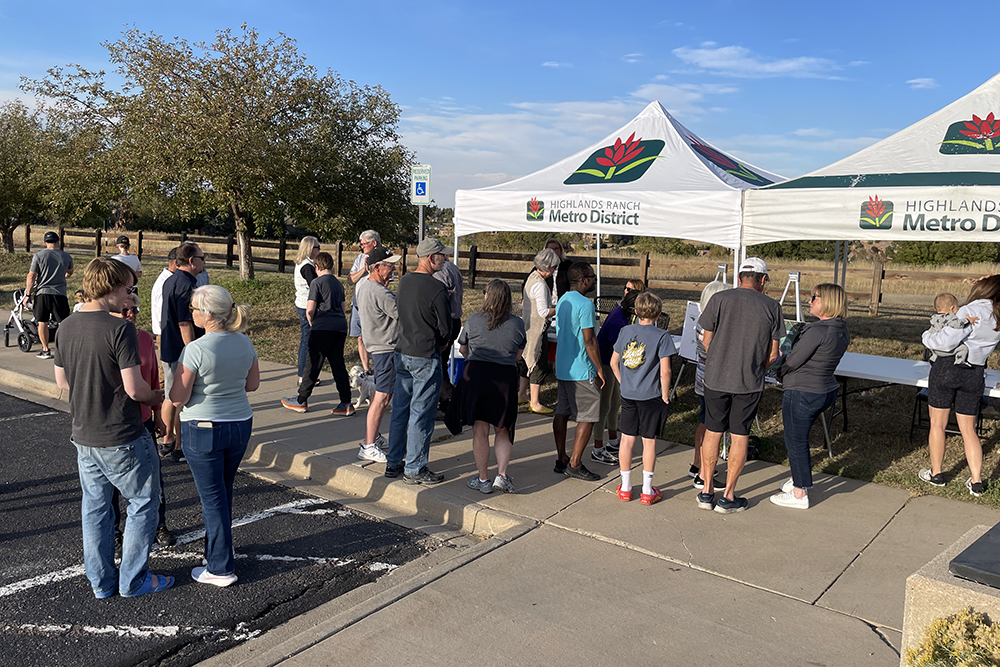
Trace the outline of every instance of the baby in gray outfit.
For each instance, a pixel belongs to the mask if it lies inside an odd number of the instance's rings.
[[[947,327],[962,329],[971,325],[969,320],[961,319],[957,316],[958,308],[958,299],[951,293],[941,293],[935,297],[934,306],[937,313],[930,318],[929,333],[936,333]],[[966,364],[969,350],[966,344],[962,343],[951,351],[932,351],[930,358],[932,362],[936,360],[939,352],[944,355],[954,355],[954,361],[956,365]]]

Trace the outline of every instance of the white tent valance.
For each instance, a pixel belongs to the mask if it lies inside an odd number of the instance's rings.
[[[832,240],[1000,241],[1000,74],[971,93],[913,125],[845,159],[804,176],[745,193],[743,243],[747,246],[766,242],[803,239]]]
[[[652,102],[633,120],[607,138],[547,168],[505,184],[457,192],[454,221],[456,237],[479,232],[512,231],[540,231],[668,237],[711,243],[735,249],[740,246],[742,191],[781,181],[782,177],[737,160],[701,140],[672,117],[658,102]]]

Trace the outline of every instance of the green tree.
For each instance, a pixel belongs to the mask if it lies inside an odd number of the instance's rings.
[[[14,253],[13,233],[17,226],[26,222],[29,215],[41,213],[44,208],[44,192],[42,174],[41,146],[42,128],[37,113],[31,111],[21,102],[13,101],[0,104],[0,238],[5,252]]]
[[[923,265],[952,264],[965,264],[977,262],[996,262],[998,257],[998,245],[994,243],[958,242],[929,242],[912,241],[908,242],[896,242],[893,246],[894,252],[892,260],[899,263]]]

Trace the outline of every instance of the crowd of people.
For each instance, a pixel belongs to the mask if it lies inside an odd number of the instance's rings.
[[[551,415],[555,452],[554,472],[588,482],[602,479],[583,463],[591,440],[590,462],[618,467],[617,497],[625,502],[633,500],[632,465],[636,441],[641,442],[641,504],[654,505],[663,495],[653,483],[657,443],[671,409],[671,359],[677,352],[672,335],[657,326],[663,303],[639,280],[628,281],[622,298],[599,328],[592,294],[598,277],[587,262],[568,259],[561,241],[549,239],[517,293],[500,278],[486,284],[482,308],[463,319],[462,273],[448,258],[455,251],[430,237],[417,244],[418,265],[390,288],[401,258],[382,245],[378,232],[366,230],[349,275],[355,293],[348,311],[344,285],[334,276],[334,260],[311,235],[301,240],[294,270],[295,308],[300,320],[296,396],[280,399],[283,407],[304,414],[324,362],[331,366],[340,402],[330,411],[341,418],[356,415],[344,354],[347,336],[356,337],[363,378],[374,386],[358,458],[385,464],[385,477],[416,485],[441,483],[445,476],[427,467],[435,419],[443,419],[452,433],[470,425],[476,470],[466,485],[482,493],[517,492],[510,469],[520,403],[536,414]],[[117,239],[118,254],[89,262],[71,317],[65,287],[74,263],[50,231],[28,270],[25,303],[33,299],[37,319],[60,321],[54,356],[46,335],[39,358],[54,358],[57,385],[68,391],[81,486],[85,569],[96,597],[126,597],[166,590],[174,580],[148,571],[151,545],[172,545],[160,459],[188,462],[201,502],[206,534],[203,566],[191,570],[196,581],[222,587],[236,582],[232,532],[233,484],[252,431],[253,413],[247,396],[261,385],[257,356],[248,335],[249,305],[236,303],[224,288],[208,284],[203,249],[190,241],[173,248],[149,295],[153,336],[135,326],[141,302],[135,287],[142,268],[125,235]],[[791,476],[769,500],[778,506],[808,510],[813,477],[808,437],[817,418],[834,404],[840,387],[834,373],[850,342],[845,291],[826,282],[813,287],[809,308],[816,321],[795,329],[792,347],[782,355],[778,343],[788,335],[779,303],[764,293],[769,277],[766,262],[753,256],[740,264],[736,287],[714,280],[702,290],[697,325],[695,393],[700,403],[691,469],[697,507],[725,514],[745,511],[749,503],[736,492],[768,372],[782,387],[782,421]],[[965,307],[951,294],[939,295],[924,342],[929,354],[930,467],[918,472],[924,482],[944,486],[945,428],[953,404],[971,474],[965,485],[973,496],[983,494],[982,449],[975,429],[984,391],[984,361],[1000,341],[1000,275],[976,280]],[[456,340],[466,363],[453,388],[445,362]],[[551,373],[558,383],[555,408],[542,404],[541,387]],[[730,439],[724,480],[715,475],[724,434]],[[382,422],[391,405],[388,439],[381,434]],[[490,478],[490,431],[497,473]],[[576,424],[568,447],[570,420]]]

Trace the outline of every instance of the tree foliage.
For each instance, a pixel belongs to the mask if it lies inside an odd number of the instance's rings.
[[[634,249],[640,252],[648,252],[678,256],[693,256],[697,254],[698,250],[696,246],[678,239],[659,237],[635,237],[634,242]]]
[[[231,211],[238,239],[241,278],[253,278],[252,236],[264,229],[282,229],[287,219],[326,238],[350,237],[374,224],[390,240],[416,220],[407,198],[410,154],[398,141],[399,108],[380,87],[362,87],[330,71],[321,76],[298,51],[294,40],[283,35],[265,41],[245,24],[240,32],[220,31],[211,43],[194,43],[130,29],[117,41],[104,44],[123,84],[118,91],[106,87],[103,72],[92,73],[76,65],[69,74],[55,68],[44,81],[25,81],[24,88],[56,100],[55,108],[67,110],[60,117],[76,128],[89,127],[93,152],[112,167],[94,169],[101,187],[118,185],[123,210],[130,211],[132,201],[141,200],[146,211],[187,216]]]
[[[756,245],[748,249],[748,253],[767,258],[773,258],[797,260],[805,260],[814,259],[828,261],[832,261],[834,254],[834,245],[832,241],[787,240]]]
[[[30,111],[23,103],[12,101],[0,104],[0,236],[4,250],[9,253],[14,251],[13,231],[19,224],[23,224],[31,216],[39,213],[45,208],[42,172],[42,127],[36,113]]]
[[[897,242],[893,244],[892,260],[899,263],[923,265],[950,264],[965,264],[977,262],[984,262],[995,263],[998,258],[998,243],[956,242],[912,242]]]

